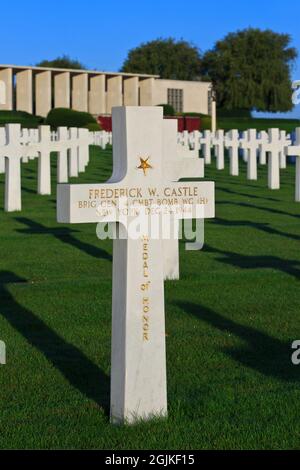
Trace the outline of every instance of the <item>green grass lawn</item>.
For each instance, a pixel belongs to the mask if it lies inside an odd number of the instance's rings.
[[[300,119],[281,119],[247,118],[232,118],[218,117],[217,122],[218,128],[227,131],[233,129],[237,129],[243,131],[251,128],[256,129],[259,131],[263,130],[267,130],[270,128],[278,128],[285,131],[289,132],[293,131],[296,127],[300,127]]]
[[[217,128],[222,129],[227,132],[232,129],[237,129],[243,131],[250,129],[257,129],[258,131],[267,130],[271,128],[278,128],[285,131],[290,132],[294,131],[296,127],[300,127],[300,119],[264,118],[243,117],[239,116],[235,117],[226,116],[222,116],[221,113],[219,114],[217,109]],[[201,130],[211,129],[211,116],[199,115],[200,116],[201,124]],[[191,113],[196,115],[198,113]]]
[[[0,448],[175,449],[295,449],[300,447],[299,403],[300,399],[300,368],[291,364],[291,342],[300,338],[300,204],[294,202],[294,166],[282,171],[282,185],[279,191],[267,190],[267,169],[260,166],[258,182],[246,181],[246,167],[242,165],[240,177],[230,177],[227,163],[225,171],[217,172],[214,165],[206,169],[206,179],[216,181],[216,219],[205,222],[205,249],[198,252],[186,252],[181,242],[181,281],[167,282],[165,288],[169,419],[128,427],[116,427],[108,424],[111,328],[112,242],[97,240],[95,224],[67,226],[56,224],[55,161],[53,157],[53,192],[51,197],[37,195],[36,160],[22,166],[23,208],[22,213],[3,213],[3,175],[0,175],[1,198],[0,217],[1,268],[0,273],[0,338],[7,344],[7,364],[0,366]],[[92,148],[91,161],[86,173],[72,183],[99,182],[107,179],[111,172],[111,152]]]

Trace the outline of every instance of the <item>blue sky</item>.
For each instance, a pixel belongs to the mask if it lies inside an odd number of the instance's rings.
[[[214,1],[210,2],[173,0],[143,0],[111,1],[93,0],[81,1],[59,0],[45,0],[39,1],[27,0],[16,0],[9,2],[2,2],[0,7],[1,21],[0,63],[24,65],[33,65],[43,59],[51,59],[63,54],[67,54],[82,61],[87,67],[116,72],[121,66],[129,50],[141,43],[159,37],[168,37],[183,38],[194,43],[203,51],[212,47],[217,39],[221,38],[229,32],[248,27],[270,28],[278,32],[289,33],[292,37],[292,44],[300,51],[300,2],[289,0],[234,0]],[[300,57],[292,74],[295,79],[300,79]],[[300,117],[300,106],[296,106],[293,114]]]

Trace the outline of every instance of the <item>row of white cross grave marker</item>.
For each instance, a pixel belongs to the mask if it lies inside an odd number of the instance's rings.
[[[68,177],[77,177],[79,173],[84,171],[89,160],[89,145],[93,144],[105,149],[108,144],[112,144],[112,133],[103,131],[93,132],[83,129],[60,127],[57,132],[51,132],[50,126],[42,126],[38,129],[21,129],[19,124],[10,124],[4,128],[0,128],[0,173],[6,173],[6,185],[4,206],[6,211],[16,211],[21,210],[21,162],[26,163],[30,159],[38,157],[38,194],[47,195],[51,193],[50,152],[58,152],[57,167],[57,181],[61,183],[68,181]],[[198,162],[198,171],[186,176],[204,177],[204,164],[211,164],[213,154],[216,158],[216,167],[219,171],[225,168],[225,149],[229,150],[230,175],[239,176],[239,158],[241,154],[247,165],[247,179],[256,181],[258,162],[262,165],[268,164],[268,188],[273,189],[280,189],[280,170],[286,168],[288,155],[300,157],[300,129],[296,129],[296,140],[293,146],[290,136],[284,131],[277,129],[259,132],[253,128],[240,134],[237,130],[232,130],[225,134],[223,130],[218,130],[215,134],[210,131],[189,133],[185,131],[177,134],[177,141],[180,146],[182,155],[198,157],[200,149],[205,160]],[[296,179],[295,200],[300,203],[300,160],[296,158]],[[172,160],[169,161],[169,171],[174,170]],[[169,149],[174,143],[169,138]],[[194,151],[193,155],[190,150]]]
[[[21,163],[26,163],[32,159],[38,158],[38,184],[37,193],[43,195],[51,195],[51,171],[50,152],[57,152],[57,182],[62,183],[68,182],[68,177],[78,177],[79,172],[84,172],[86,167],[89,162],[89,145],[98,145],[104,149],[107,145],[112,143],[112,137],[111,133],[101,131],[97,132],[89,132],[88,129],[59,127],[56,132],[51,132],[50,126],[40,126],[39,129],[21,129],[20,124],[9,124],[4,128],[0,128],[0,173],[5,173],[5,198],[4,205],[5,211],[20,211],[22,206],[21,199]]]
[[[210,130],[202,132],[196,131],[189,133],[186,131],[178,134],[178,141],[183,147],[194,149],[198,151],[201,149],[204,157],[205,164],[210,164],[212,156],[212,148],[216,157],[216,168],[223,171],[225,164],[225,149],[229,149],[230,175],[234,176],[238,176],[239,172],[239,155],[243,154],[243,159],[247,164],[247,179],[252,180],[257,180],[257,173],[258,163],[262,165],[268,164],[268,187],[271,189],[280,189],[280,170],[286,168],[287,164],[287,156],[291,156],[300,157],[300,128],[296,128],[296,139],[293,146],[291,137],[285,132],[275,128],[268,131],[257,132],[254,128],[241,133],[237,130],[232,130],[226,133],[222,129],[213,134]],[[298,157],[296,160],[296,171],[295,200],[300,203],[300,162]]]

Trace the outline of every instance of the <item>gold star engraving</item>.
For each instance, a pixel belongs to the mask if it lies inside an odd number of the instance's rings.
[[[139,169],[142,169],[144,173],[145,177],[146,175],[146,173],[148,169],[152,169],[153,168],[148,162],[148,161],[150,157],[149,157],[146,159],[144,159],[140,157],[140,166],[136,167]]]

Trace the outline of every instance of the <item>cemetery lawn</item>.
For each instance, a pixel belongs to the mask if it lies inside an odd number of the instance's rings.
[[[60,225],[56,224],[55,161],[53,157],[53,196],[36,195],[37,175],[37,161],[22,166],[23,210],[19,213],[3,213],[3,175],[0,175],[1,203],[0,340],[5,341],[7,348],[7,364],[0,366],[0,448],[65,449],[295,449],[300,447],[300,368],[291,364],[291,342],[300,338],[300,205],[294,202],[294,165],[282,171],[282,185],[279,191],[268,190],[266,168],[259,167],[258,182],[246,181],[246,167],[242,165],[240,177],[229,177],[227,161],[225,171],[216,172],[214,164],[206,168],[206,180],[216,180],[216,219],[205,222],[205,246],[202,252],[186,252],[181,242],[181,280],[165,284],[169,418],[132,426],[118,427],[108,424],[110,363],[112,248],[112,241],[100,241],[96,238],[95,225]],[[86,173],[70,182],[77,183],[105,181],[111,174],[111,152],[92,147],[90,163]]]
[[[218,117],[217,122],[219,129],[224,129],[226,132],[232,129],[237,129],[243,131],[250,129],[257,129],[258,131],[267,130],[271,128],[278,128],[287,132],[291,132],[295,130],[295,128],[300,126],[300,119],[279,119],[257,118],[238,118],[222,117]]]

